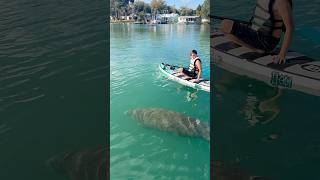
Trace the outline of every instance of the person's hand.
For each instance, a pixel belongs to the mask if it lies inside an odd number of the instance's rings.
[[[281,63],[285,64],[286,62],[286,53],[283,53],[281,50],[280,53],[277,55],[272,56],[272,59],[273,63],[274,63],[283,64]]]

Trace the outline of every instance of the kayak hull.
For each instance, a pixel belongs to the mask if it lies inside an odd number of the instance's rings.
[[[264,82],[271,86],[281,88],[297,90],[306,93],[317,96],[320,96],[320,62],[293,51],[289,51],[286,58],[288,63],[281,65],[272,63],[272,55],[262,54],[256,53],[249,49],[231,42],[221,34],[217,33],[213,37],[211,46],[213,53],[213,63],[217,66],[234,73],[256,79]],[[255,57],[248,56],[250,54]]]
[[[169,65],[170,64],[161,63],[159,66],[160,71],[169,79],[174,81],[185,86],[187,86],[195,89],[202,90],[208,92],[210,92],[210,81],[205,79],[200,79],[202,80],[198,83],[191,82],[188,80],[183,79],[183,77],[175,75],[177,74],[178,68],[177,66]]]

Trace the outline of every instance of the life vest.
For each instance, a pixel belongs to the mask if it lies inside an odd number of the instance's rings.
[[[188,71],[192,72],[196,72],[194,73],[198,74],[199,70],[196,65],[196,61],[200,61],[201,62],[200,58],[199,57],[195,57],[197,58],[193,61],[191,58]]]
[[[252,18],[251,16],[250,25],[251,29],[252,29],[265,35],[272,35],[273,31],[279,29],[283,29],[281,30],[285,31],[285,26],[282,20],[278,20],[274,18],[273,9],[273,7],[275,0],[267,0],[268,3],[263,3],[263,1],[267,1],[266,0],[257,0],[257,2],[254,11]],[[291,7],[292,9],[292,0],[289,0]],[[276,23],[280,24],[278,23],[282,22],[281,25],[276,25]]]

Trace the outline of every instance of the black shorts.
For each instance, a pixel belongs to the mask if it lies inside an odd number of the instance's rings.
[[[237,37],[244,42],[258,49],[265,50],[263,51],[270,52],[275,49],[275,48],[278,44],[280,40],[279,38],[276,38],[270,35],[264,35],[252,29],[247,25],[236,22],[234,22],[233,25],[231,32],[231,34],[235,35]]]
[[[182,72],[187,75],[193,78],[197,77],[197,75],[194,71],[190,71],[186,68],[183,68]]]

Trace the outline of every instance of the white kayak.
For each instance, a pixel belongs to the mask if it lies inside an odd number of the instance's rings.
[[[196,83],[190,81],[191,79],[191,78],[185,75],[179,75],[178,71],[179,67],[178,66],[170,65],[165,63],[161,63],[159,66],[160,71],[167,77],[172,80],[176,82],[185,86],[191,87],[195,89],[204,90],[202,91],[210,92],[210,80],[204,79],[200,79],[200,82]]]
[[[213,52],[213,64],[226,70],[240,75],[244,75],[264,82],[272,86],[282,88],[292,89],[304,92],[313,95],[320,96],[320,62],[306,56],[290,50],[287,54],[285,64],[276,64],[272,62],[272,55],[270,54],[259,53],[231,41],[225,37],[220,33],[214,33],[211,37],[211,48]]]

